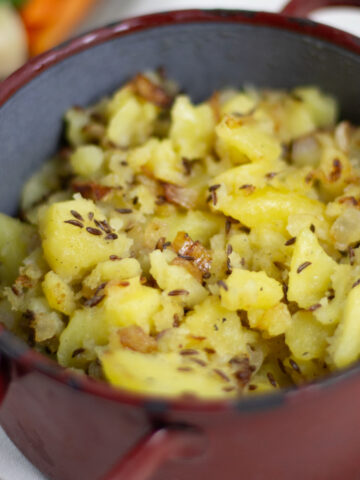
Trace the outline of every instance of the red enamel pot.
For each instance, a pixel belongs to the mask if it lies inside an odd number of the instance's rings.
[[[42,472],[53,480],[206,480],[355,480],[360,478],[360,365],[317,383],[278,393],[232,401],[170,400],[132,394],[66,371],[35,352],[0,325],[0,422],[11,439]],[[232,11],[183,11],[151,15],[127,20],[85,35],[31,61],[0,86],[0,210],[14,214],[23,181],[58,147],[63,113],[72,104],[88,104],[114,89],[136,72],[161,66],[197,101],[223,86],[250,83],[260,86],[287,87],[302,84],[315,84],[339,98],[344,118],[360,122],[360,39],[338,30],[295,17],[307,15],[313,9],[328,5],[360,5],[360,0],[294,0],[279,14]]]

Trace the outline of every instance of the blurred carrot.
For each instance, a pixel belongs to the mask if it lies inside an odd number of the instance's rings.
[[[30,55],[36,55],[55,46],[66,38],[79,21],[84,17],[96,0],[29,0],[22,8],[20,12],[28,34]]]

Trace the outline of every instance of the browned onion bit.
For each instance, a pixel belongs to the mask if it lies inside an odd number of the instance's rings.
[[[357,280],[353,283],[353,284],[351,288],[354,288],[360,284],[360,279],[359,279]]]
[[[189,295],[189,291],[183,289],[179,289],[177,290],[173,290],[169,292],[168,291],[168,296],[176,296],[185,295]]]
[[[332,169],[329,175],[329,181],[332,182],[336,182],[341,176],[342,168],[342,164],[339,159],[335,159],[333,160]]]
[[[177,370],[183,372],[189,372],[193,371],[191,367],[178,367]]]
[[[232,253],[233,249],[231,244],[228,244],[226,251],[227,255],[230,255]]]
[[[71,220],[67,220],[63,222],[80,228],[82,228],[85,226],[80,222],[81,221],[75,220],[69,219]]]
[[[311,262],[307,261],[303,263],[297,268],[297,272],[298,274],[300,273],[309,266],[311,265]]]
[[[88,227],[87,226],[86,231],[89,233],[96,236],[102,235],[102,231],[98,229],[92,227]]]
[[[248,386],[248,390],[251,391],[253,391],[257,389],[257,385],[251,384]]]
[[[82,221],[83,222],[84,220],[81,214],[78,212],[74,210],[71,210],[70,212],[73,216],[75,218],[78,220]]]
[[[93,212],[89,212],[88,215],[88,219],[91,221],[94,217],[94,213]]]
[[[18,296],[22,293],[15,287],[17,286],[12,285],[11,288],[12,292],[17,296]]]
[[[314,225],[312,223],[310,226],[310,231],[313,233],[315,233],[315,229],[316,230]]]
[[[210,186],[209,189],[210,192],[214,192],[216,190],[221,187],[221,184],[217,184]]]

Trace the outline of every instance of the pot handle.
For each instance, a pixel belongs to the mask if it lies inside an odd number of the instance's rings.
[[[197,456],[204,452],[204,438],[202,434],[193,429],[167,426],[156,430],[145,437],[122,458],[102,480],[150,480],[153,475],[165,461],[174,459],[187,458]]]
[[[282,9],[281,13],[288,16],[299,17],[306,17],[313,11],[321,8],[333,6],[356,6],[360,7],[360,0],[292,0]]]

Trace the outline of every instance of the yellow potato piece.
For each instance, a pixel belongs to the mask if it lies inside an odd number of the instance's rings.
[[[315,234],[309,229],[304,229],[296,239],[296,241],[290,266],[288,292],[287,296],[289,300],[297,302],[300,307],[307,308],[318,303],[321,299],[331,284],[331,276],[337,265],[335,261],[327,255],[319,244]]]
[[[177,265],[169,265],[168,262],[175,258],[175,255],[168,251],[160,252],[159,250],[155,250],[150,255],[150,259],[151,265],[150,272],[157,282],[160,288],[165,291],[166,294],[188,306],[192,306],[202,301],[208,294],[207,290],[195,279],[193,275],[184,268]]]
[[[281,153],[281,146],[279,141],[274,137],[263,131],[256,125],[247,125],[243,123],[241,118],[226,115],[221,122],[215,129],[216,135],[216,150],[220,157],[231,160],[234,163],[240,163],[262,161],[271,162],[277,159]]]
[[[329,350],[334,363],[337,368],[342,368],[347,366],[358,359],[360,354],[360,285],[356,285],[350,292],[345,303],[345,306],[340,323],[331,342],[331,345]]]
[[[234,269],[230,275],[222,285],[221,292],[221,305],[232,311],[240,310],[242,309],[247,310],[251,308],[267,309],[275,306],[283,298],[283,290],[281,284],[274,279],[269,277],[263,272],[255,272],[239,269]]]
[[[222,397],[227,394],[223,391],[224,383],[221,379],[217,379],[216,375],[207,374],[194,368],[194,367],[188,371],[181,371],[182,365],[180,355],[173,353],[142,354],[131,350],[122,349],[102,355],[101,360],[106,378],[114,385],[132,391],[161,396],[178,396],[184,394],[197,394],[204,398],[215,398]]]
[[[159,290],[141,285],[139,277],[137,277],[124,282],[121,282],[117,285],[111,285],[106,291],[106,297],[103,303],[104,317],[108,323],[109,327],[123,327],[131,325],[138,325],[148,334],[152,326],[152,316],[160,309],[161,297]]]
[[[106,240],[106,234],[97,228],[93,221],[89,220],[88,213],[94,213],[94,219],[105,220],[104,216],[91,200],[80,199],[56,203],[48,208],[41,219],[40,228],[44,256],[53,271],[65,279],[79,278],[100,262],[108,259],[110,255],[128,256],[132,241],[124,234],[118,234],[116,239]],[[78,221],[70,212],[74,211],[81,215],[84,221]],[[93,235],[86,228],[96,229],[100,234]],[[68,221],[80,223],[83,227],[76,226]]]
[[[324,206],[318,201],[309,198],[304,195],[284,190],[279,190],[272,187],[265,187],[249,193],[246,188],[237,190],[239,191],[231,197],[219,189],[218,198],[218,202],[215,208],[236,219],[250,228],[266,224],[271,226],[273,229],[285,232],[289,216],[298,213],[309,213],[321,216],[324,211]]]
[[[311,312],[300,311],[293,315],[292,321],[286,330],[285,335],[285,341],[295,358],[300,360],[307,361],[317,358],[324,358],[328,344],[327,340],[331,330],[318,323]]]
[[[71,315],[76,308],[75,297],[74,293],[70,286],[58,275],[52,271],[49,271],[46,275],[42,284],[43,291],[48,302],[50,307],[63,313],[66,315]]]
[[[229,360],[237,354],[246,352],[246,348],[244,336],[239,318],[236,313],[230,311],[223,307],[217,297],[211,297],[206,299],[200,304],[195,307],[194,311],[187,315],[185,323],[192,335],[206,337],[206,343],[214,349],[224,363]]]

